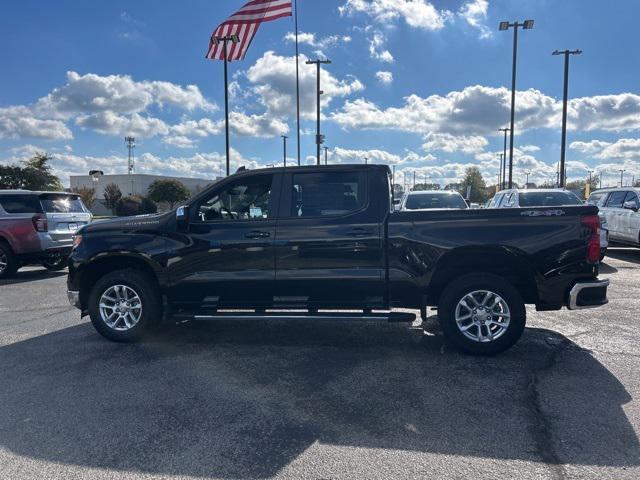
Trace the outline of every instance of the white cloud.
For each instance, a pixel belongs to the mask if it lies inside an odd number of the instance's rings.
[[[67,140],[73,138],[73,134],[63,121],[55,119],[44,119],[38,118],[33,114],[29,108],[22,106],[10,106],[12,107],[0,108],[0,138],[8,138],[12,139],[27,138],[57,140]]]
[[[451,11],[445,10],[439,10],[426,0],[347,0],[344,5],[339,7],[339,11],[341,15],[352,15],[360,13],[368,15],[378,22],[384,24],[398,19],[402,19],[411,27],[429,30],[438,30],[443,28],[452,15]]]
[[[423,156],[408,150],[404,156],[397,155],[384,150],[376,149],[360,150],[362,149],[346,149],[338,147],[331,151],[329,158],[330,163],[364,163],[366,157],[369,163],[378,163],[392,165],[411,163],[429,162],[435,160],[434,155],[427,155]]]
[[[369,41],[369,49],[370,57],[385,63],[393,63],[394,59],[393,55],[384,47],[386,43],[386,38],[381,32],[375,32]]]
[[[525,152],[535,152],[540,150],[540,147],[531,144],[529,145],[524,145],[520,147],[521,150]]]
[[[386,71],[377,71],[375,75],[379,82],[383,84],[384,85],[390,85],[393,81],[393,76],[392,72]]]
[[[471,0],[461,6],[457,15],[466,21],[468,25],[478,30],[480,38],[488,38],[492,36],[492,30],[486,25],[487,15],[489,4],[488,0]]]
[[[295,57],[286,57],[278,55],[271,51],[266,51],[246,73],[247,79],[254,85],[253,90],[259,97],[261,102],[267,109],[267,115],[276,118],[290,117],[295,116],[296,109],[295,84]],[[300,95],[301,115],[305,118],[314,118],[316,105],[316,70],[315,65],[306,65],[307,56],[300,55],[299,75],[300,79]],[[340,80],[333,76],[327,68],[321,68],[321,87],[324,93],[321,97],[322,106],[327,106],[336,97],[344,97],[364,89],[364,85],[356,78],[350,76],[345,79]]]
[[[87,115],[81,115],[76,118],[76,124],[82,128],[87,128],[103,134],[123,136],[130,135],[137,137],[149,138],[158,135],[166,135],[169,131],[169,127],[161,120],[157,118],[149,117],[134,113],[129,116],[119,115],[112,111],[108,110]]]
[[[460,151],[466,154],[472,154],[482,152],[489,142],[484,136],[456,136],[446,133],[431,133],[425,136],[425,143],[421,146],[426,150],[438,150],[450,153]]]
[[[164,144],[176,147],[176,148],[187,149],[195,148],[197,145],[196,141],[188,137],[180,135],[171,135],[164,137],[162,141]]]
[[[619,93],[621,94],[575,98],[568,101],[568,127],[574,130],[600,130],[615,131],[636,130],[640,129],[640,95],[629,93]]]
[[[318,37],[313,33],[298,32],[298,40],[299,44],[306,44],[317,49],[326,49],[334,47],[340,44],[345,44],[351,42],[351,36],[345,35],[332,35],[325,37]],[[295,42],[295,32],[289,32],[284,36],[284,40],[292,43]]]
[[[607,160],[612,159],[635,160],[640,160],[640,138],[621,138],[613,142],[609,142],[594,140],[587,142],[575,141],[570,144],[570,149],[578,150],[583,153],[598,159]]]

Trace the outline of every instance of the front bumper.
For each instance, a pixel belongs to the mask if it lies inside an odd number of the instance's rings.
[[[569,292],[569,296],[567,304],[568,309],[573,310],[591,308],[593,308],[604,305],[608,303],[607,292],[607,288],[609,284],[609,279],[601,280],[584,281],[578,282],[573,286]]]
[[[78,291],[67,290],[67,295],[69,303],[73,306],[80,309],[81,308],[80,299],[80,292]]]

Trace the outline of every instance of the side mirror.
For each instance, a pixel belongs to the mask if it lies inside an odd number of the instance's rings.
[[[187,206],[179,206],[176,211],[176,221],[177,227],[179,231],[186,231],[189,223],[189,210]]]
[[[625,209],[634,210],[632,211],[636,212],[638,211],[638,207],[635,201],[626,201],[628,202],[624,202],[623,207]]]

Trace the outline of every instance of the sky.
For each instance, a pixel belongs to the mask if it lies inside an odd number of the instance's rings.
[[[499,21],[534,19],[534,29],[519,32],[513,180],[523,184],[527,170],[533,182],[555,181],[560,149],[563,73],[563,59],[551,51],[580,48],[584,53],[570,57],[567,149],[568,180],[587,179],[590,169],[603,174],[603,186],[617,183],[624,168],[625,184],[640,176],[640,53],[636,31],[640,2],[633,0],[536,0],[298,0],[299,14],[302,164],[315,163],[315,66],[304,64],[307,59],[328,58],[332,61],[322,69],[322,133],[326,135],[329,163],[384,163],[395,166],[398,180],[404,175],[444,185],[459,180],[468,166],[479,166],[488,184],[496,183],[504,138],[498,129],[509,125],[513,31],[498,31]],[[107,173],[126,173],[125,135],[136,137],[136,172],[207,178],[222,175],[225,161],[223,63],[203,58],[213,29],[244,4],[243,0],[192,0],[188,2],[126,1],[93,2],[64,0],[53,2],[0,0],[0,66],[0,164],[17,163],[38,151],[50,152],[54,169],[67,186],[69,177],[97,168]],[[295,57],[293,17],[262,24],[244,60],[229,63],[232,170],[243,164],[249,168],[283,163],[282,135],[288,135],[288,162],[296,164]]]

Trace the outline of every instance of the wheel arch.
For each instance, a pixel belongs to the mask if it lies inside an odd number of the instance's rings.
[[[499,247],[483,248],[473,248],[461,247],[449,252],[439,260],[430,280],[427,295],[430,304],[437,304],[439,298],[446,287],[451,281],[463,275],[488,273],[500,276],[517,289],[526,304],[534,304],[538,302],[538,292],[535,271],[524,253]]]
[[[82,272],[80,284],[80,301],[83,311],[86,310],[90,293],[93,287],[98,280],[105,275],[114,271],[128,269],[133,269],[141,272],[149,276],[159,289],[161,285],[158,268],[152,261],[138,254],[130,253],[121,253],[115,254],[111,253],[108,255],[96,257],[82,267]]]

